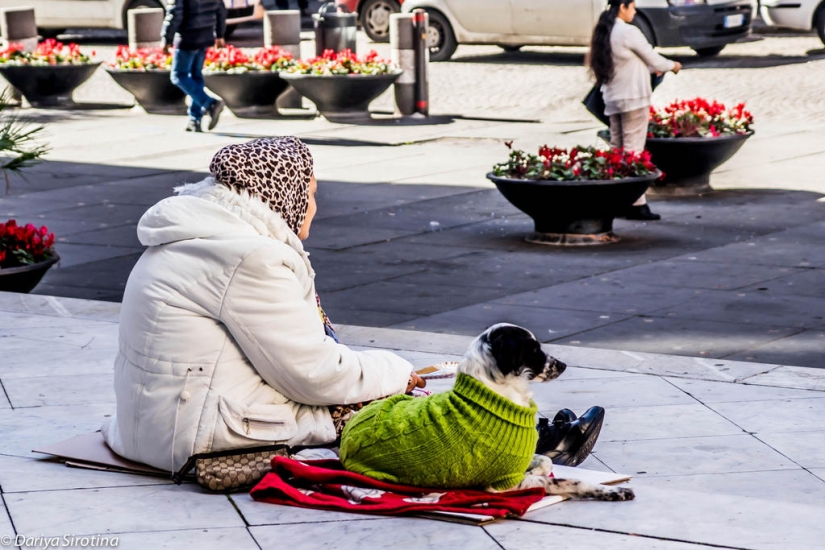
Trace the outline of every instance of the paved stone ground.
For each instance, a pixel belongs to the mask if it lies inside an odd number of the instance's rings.
[[[598,445],[582,467],[631,474],[636,501],[618,503],[569,501],[482,528],[415,518],[388,518],[298,509],[254,502],[247,494],[211,495],[191,483],[178,487],[163,479],[69,468],[31,453],[31,449],[94,431],[115,411],[111,366],[116,351],[119,304],[43,296],[0,293],[0,455],[0,503],[0,536],[51,537],[100,535],[117,537],[122,550],[175,549],[359,550],[375,548],[529,550],[549,547],[580,550],[694,550],[720,548],[747,550],[809,550],[821,547],[825,532],[825,435],[821,420],[825,410],[825,370],[551,345],[546,350],[571,365],[559,380],[534,386],[539,411],[546,416],[564,405],[580,411],[597,402],[609,409]],[[464,353],[470,337],[344,325],[339,334],[350,346],[392,348],[420,367]],[[429,386],[436,391],[447,389],[453,381],[440,379]]]
[[[50,159],[29,172],[28,182],[14,180],[11,194],[0,199],[0,214],[47,224],[58,234],[62,264],[47,275],[37,293],[117,301],[141,248],[134,235],[134,225],[148,206],[171,193],[171,186],[201,178],[214,151],[223,145],[263,135],[297,134],[313,148],[320,185],[320,214],[307,245],[318,273],[318,287],[331,317],[339,323],[474,335],[491,322],[504,320],[527,325],[545,341],[573,345],[817,367],[825,365],[825,205],[821,202],[825,156],[822,80],[825,75],[825,51],[816,37],[791,35],[731,46],[718,59],[697,59],[684,50],[666,50],[685,62],[685,72],[669,76],[656,94],[656,102],[699,94],[727,101],[747,100],[757,119],[757,133],[737,156],[713,175],[714,194],[699,198],[655,200],[654,206],[666,219],[653,225],[617,220],[618,245],[574,250],[527,245],[521,237],[530,230],[529,220],[506,202],[483,177],[493,163],[505,158],[504,139],[516,139],[516,146],[595,144],[597,127],[578,102],[589,87],[580,49],[536,48],[508,55],[493,47],[459,47],[455,62],[432,65],[431,87],[434,124],[400,124],[380,116],[370,125],[339,125],[320,120],[245,120],[226,116],[215,134],[183,134],[181,118],[145,115],[140,109],[100,108],[102,103],[128,105],[132,99],[101,71],[75,95],[87,107],[71,111],[27,111],[28,117],[48,124]],[[237,39],[244,45],[255,45],[258,30],[242,29]],[[377,111],[392,109],[387,94],[373,105]],[[112,45],[97,47],[100,56],[112,56]]]

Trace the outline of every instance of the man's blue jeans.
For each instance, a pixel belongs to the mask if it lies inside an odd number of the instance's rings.
[[[191,104],[188,110],[189,118],[194,121],[200,121],[204,112],[215,100],[204,91],[205,84],[202,73],[207,47],[196,50],[185,50],[177,48],[174,49],[171,73],[171,82],[185,92],[191,99]]]

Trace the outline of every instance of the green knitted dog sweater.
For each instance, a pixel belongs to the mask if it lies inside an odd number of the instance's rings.
[[[502,490],[514,487],[522,480],[536,450],[537,432],[535,427],[536,405],[522,407],[494,392],[475,379],[465,374],[458,374],[453,390],[423,398],[398,395],[374,402],[356,414],[343,430],[340,448],[340,457],[345,469],[380,480],[431,488],[492,488]]]

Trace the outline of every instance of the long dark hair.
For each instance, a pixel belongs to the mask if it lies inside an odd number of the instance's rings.
[[[610,82],[614,75],[614,63],[610,38],[611,33],[618,15],[620,6],[632,4],[636,0],[609,0],[607,9],[602,12],[593,32],[588,59],[588,65],[595,78],[598,86]]]

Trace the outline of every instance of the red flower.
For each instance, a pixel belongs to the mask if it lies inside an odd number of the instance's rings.
[[[345,50],[336,54],[333,50],[325,50],[322,55],[306,60],[297,61],[288,71],[304,74],[321,74],[325,75],[336,74],[340,75],[347,74],[381,74],[389,72],[392,68],[391,62],[385,59],[379,58],[377,52],[371,51],[365,55],[360,57],[350,50]]]
[[[0,268],[12,267],[36,263],[47,259],[52,256],[52,247],[55,239],[54,234],[49,232],[48,228],[44,226],[38,228],[32,224],[21,226],[17,225],[16,221],[12,219],[0,225]]]
[[[89,57],[81,52],[78,45],[74,43],[66,45],[54,39],[47,39],[42,42],[38,43],[33,52],[24,54],[22,44],[11,44],[4,50],[0,51],[0,62],[8,62],[21,65],[46,63],[52,65],[86,63],[90,61]]]
[[[695,98],[690,100],[675,101],[658,111],[651,106],[649,121],[649,137],[716,137],[724,135],[742,134],[749,132],[753,119],[752,115],[744,109],[744,103],[738,104],[731,109],[727,109],[724,104],[716,101],[709,101],[703,98]]]
[[[599,150],[593,147],[575,147],[568,150],[545,145],[538,148],[538,155],[532,155],[520,150],[510,148],[509,161],[493,166],[493,173],[498,176],[535,180],[553,180],[560,181],[583,180],[598,180],[644,176],[657,171],[648,152],[638,153],[621,149]]]

